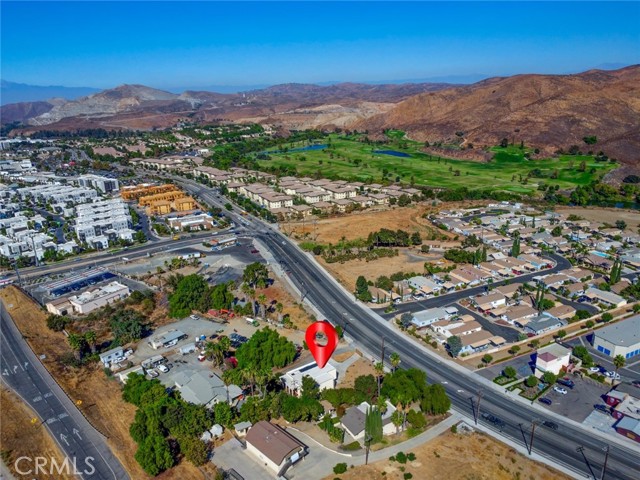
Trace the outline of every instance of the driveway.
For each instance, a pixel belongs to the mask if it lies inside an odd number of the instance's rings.
[[[535,363],[533,359],[534,354],[527,354],[500,363],[489,367],[480,369],[476,371],[477,374],[492,381],[496,377],[501,374],[504,369],[509,366],[514,367],[517,373],[517,378],[525,378],[532,374]]]
[[[233,439],[214,449],[211,460],[217,467],[227,471],[233,469],[242,476],[245,480],[249,480],[265,478],[275,478],[275,473],[257,461],[257,459],[246,451],[243,446],[237,439]]]

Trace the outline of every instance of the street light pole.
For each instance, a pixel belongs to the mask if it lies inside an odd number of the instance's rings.
[[[605,476],[610,447],[609,445],[605,445],[605,447],[603,447],[603,449],[605,453],[605,457],[604,461],[603,468],[600,480],[604,480]]]
[[[536,420],[532,420],[531,423],[531,433],[529,445],[529,455],[533,454],[532,453],[533,446],[534,436],[535,429],[538,423],[538,421]]]

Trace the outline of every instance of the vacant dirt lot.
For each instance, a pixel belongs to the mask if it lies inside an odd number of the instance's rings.
[[[530,460],[509,447],[482,434],[453,434],[449,432],[411,451],[416,454],[416,460],[403,465],[389,460],[380,461],[366,466],[356,467],[337,477],[343,480],[360,480],[364,478],[371,480],[402,480],[405,473],[411,473],[413,479],[446,480],[511,480],[515,479],[526,480],[563,480],[569,477],[544,465]],[[332,480],[337,475],[330,475],[325,479]]]
[[[54,458],[58,465],[62,465],[64,456],[53,440],[48,431],[39,421],[35,425],[30,421],[37,416],[19,397],[3,387],[0,390],[0,449],[4,463],[16,477],[20,478],[14,467],[14,461],[23,456],[31,458],[39,457]],[[35,479],[51,479],[49,474],[35,474],[28,477]],[[34,465],[25,462],[19,464],[19,468],[23,471]],[[62,479],[71,479],[75,477],[64,474],[56,477]]]
[[[441,259],[440,254],[423,254],[415,249],[401,248],[398,256],[382,258],[368,262],[364,260],[352,260],[341,263],[337,262],[333,263],[328,263],[321,257],[317,256],[316,258],[323,266],[328,271],[342,284],[350,290],[355,290],[355,286],[358,276],[363,275],[368,280],[374,281],[381,275],[388,275],[398,272],[411,272],[424,273],[424,262],[435,262]]]
[[[628,226],[628,231],[636,231],[640,224],[640,212],[632,210],[613,208],[594,207],[590,208],[580,207],[557,208],[557,212],[567,216],[572,214],[580,216],[589,221],[614,224],[616,220],[622,220],[626,222]]]
[[[360,358],[348,367],[344,377],[339,379],[339,388],[353,388],[356,378],[363,375],[373,375],[374,377],[377,375],[373,366],[370,361],[366,360],[362,358]]]
[[[322,243],[334,243],[344,237],[348,240],[367,237],[369,233],[384,228],[395,230],[401,229],[411,233],[418,231],[424,237],[428,238],[434,229],[428,220],[421,217],[434,209],[424,206],[410,206],[402,208],[399,207],[381,211],[364,211],[331,218],[318,220],[315,225],[310,221],[304,222],[304,230],[302,222],[289,224],[285,222],[280,225],[284,232],[293,232],[292,237],[301,237],[306,233],[313,239],[317,236],[316,241]],[[437,233],[447,233],[441,231]]]
[[[59,362],[62,357],[71,353],[63,333],[54,332],[46,327],[47,314],[36,304],[15,287],[0,289],[0,295],[15,322],[37,355],[45,354],[44,364],[71,398],[82,401],[80,408],[92,424],[107,437],[112,450],[122,463],[133,479],[151,479],[139,466],[133,457],[137,447],[129,434],[129,428],[134,419],[136,407],[123,401],[121,397],[121,385],[114,379],[109,379],[98,365],[91,364],[78,368],[66,367]],[[214,478],[215,469],[209,466],[207,471],[199,469],[188,462],[183,462],[176,467],[158,477],[167,480],[187,478],[192,479],[201,479]]]

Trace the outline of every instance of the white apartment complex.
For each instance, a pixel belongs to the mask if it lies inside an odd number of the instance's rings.
[[[119,184],[118,180],[111,178],[90,174],[78,177],[77,182],[82,187],[95,189],[105,194],[118,191],[119,189]]]
[[[76,220],[75,231],[79,240],[87,243],[97,248],[107,248],[109,245],[109,241],[120,239],[125,240],[132,240],[134,232],[131,228],[132,222],[128,207],[121,198],[116,198],[87,204],[78,205],[76,208]]]

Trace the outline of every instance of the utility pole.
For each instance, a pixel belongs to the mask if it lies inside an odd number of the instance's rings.
[[[603,449],[605,453],[603,468],[600,480],[604,480],[607,464],[609,453],[610,447],[607,443]]]
[[[477,399],[475,417],[475,422],[476,426],[478,424],[478,420],[480,413],[480,405],[483,395],[483,391],[482,389],[478,389],[477,394]]]
[[[366,447],[365,465],[368,465],[368,459],[369,455],[370,445],[372,439],[372,435],[371,434],[367,432],[365,440],[367,449]]]
[[[532,420],[531,423],[531,432],[529,446],[529,455],[533,454],[532,453],[534,437],[535,428],[539,422],[538,420]]]

